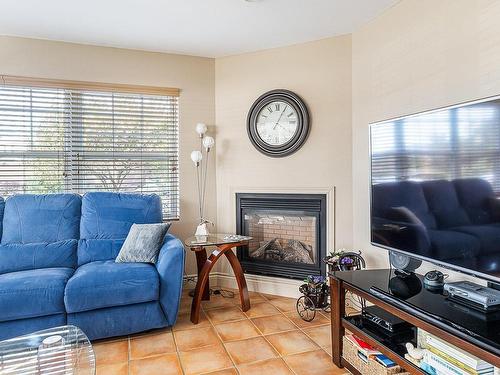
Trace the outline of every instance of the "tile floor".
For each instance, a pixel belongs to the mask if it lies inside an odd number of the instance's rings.
[[[239,374],[243,375],[260,374],[283,375],[281,374],[310,375],[346,374],[346,370],[338,369],[331,361],[330,320],[328,313],[318,313],[313,322],[303,322],[295,311],[295,299],[250,292],[251,308],[246,314],[241,311],[237,293],[234,298],[225,298],[219,295],[211,297],[211,301],[204,302],[199,325],[193,325],[189,319],[191,298],[187,296],[187,290],[182,298],[179,319],[174,327],[128,337],[94,342],[97,366],[97,375],[142,375],[201,374],[224,375]]]

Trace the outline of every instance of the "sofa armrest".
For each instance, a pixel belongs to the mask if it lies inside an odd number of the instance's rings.
[[[185,252],[184,247],[181,241],[171,234],[167,234],[157,260],[156,265],[160,280],[160,303],[169,325],[173,325],[177,318],[182,292],[184,270],[185,256]]]

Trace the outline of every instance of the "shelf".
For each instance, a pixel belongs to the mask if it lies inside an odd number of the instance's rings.
[[[412,374],[427,375],[427,373],[404,358],[404,354],[400,350],[393,347],[389,347],[386,341],[383,343],[380,342],[380,338],[377,334],[362,326],[359,319],[356,317],[349,317],[345,318],[342,318],[342,326],[382,353],[403,368],[403,369]]]

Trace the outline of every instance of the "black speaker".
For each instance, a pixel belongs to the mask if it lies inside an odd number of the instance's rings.
[[[412,297],[418,294],[422,289],[422,285],[420,279],[416,275],[412,273],[406,274],[398,274],[394,277],[389,280],[389,289],[393,295],[399,298],[403,299],[407,299]]]
[[[422,261],[403,254],[395,251],[389,251],[389,257],[391,265],[398,270],[409,272],[414,272],[418,268],[419,268],[422,263]]]

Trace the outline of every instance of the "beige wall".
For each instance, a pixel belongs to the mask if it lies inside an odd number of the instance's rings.
[[[215,123],[214,82],[214,59],[136,51],[121,49],[8,37],[0,37],[0,74],[27,76],[60,79],[174,87],[181,88],[180,105],[180,174],[181,196],[181,220],[173,225],[172,232],[182,238],[192,234],[197,224],[197,200],[195,170],[190,160],[189,153],[198,146],[198,139],[193,127],[198,122],[204,122],[211,125],[212,130]],[[215,179],[210,179],[207,197],[207,217],[216,219]],[[195,273],[195,264],[192,254],[188,254],[187,273]],[[212,168],[212,178],[215,172]]]
[[[387,265],[387,257],[381,256],[382,250],[369,247],[369,235],[368,124],[372,122],[498,94],[500,93],[500,1],[486,0],[404,0],[352,35],[352,54],[353,60],[353,169],[354,245],[365,250],[369,266],[374,268]]]
[[[351,128],[351,36],[342,36],[294,46],[216,59],[216,114],[218,149],[217,154],[217,174],[218,230],[229,232],[235,231],[235,192],[262,191],[270,192],[285,191],[307,192],[336,190],[336,234],[332,217],[328,224],[329,244],[328,249],[332,249],[335,233],[337,246],[349,246],[352,242]],[[263,155],[253,147],[247,135],[246,124],[247,113],[255,99],[266,91],[279,88],[289,89],[301,96],[308,106],[312,119],[311,132],[305,145],[293,155],[283,158],[271,158]],[[227,271],[227,265],[220,270]]]

